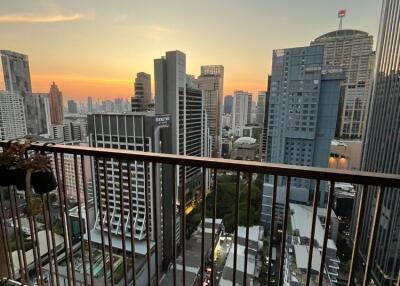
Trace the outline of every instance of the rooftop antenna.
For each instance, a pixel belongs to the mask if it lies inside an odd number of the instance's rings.
[[[338,11],[339,25],[339,29],[337,30],[342,30],[342,23],[344,16],[345,18],[346,13],[346,9],[341,9]]]

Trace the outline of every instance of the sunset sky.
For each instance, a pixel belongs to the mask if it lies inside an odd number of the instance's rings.
[[[340,7],[348,10],[342,27],[367,31],[376,38],[381,5],[380,0],[145,0],[111,0],[52,0],[0,0],[0,49],[17,51],[29,55],[32,85],[35,92],[48,92],[52,80],[57,83],[65,98],[85,101],[88,96],[96,98],[131,98],[133,79],[137,72],[145,71],[153,76],[153,59],[164,55],[167,50],[180,50],[186,53],[188,74],[199,75],[201,65],[212,64],[222,64],[225,68],[225,95],[232,94],[234,90],[241,89],[255,93],[266,88],[266,78],[270,68],[273,49],[308,45],[312,39],[338,28],[337,12]]]

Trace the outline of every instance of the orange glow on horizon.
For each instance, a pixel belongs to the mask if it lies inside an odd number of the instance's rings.
[[[106,99],[123,98],[130,99],[133,92],[133,79],[121,78],[91,77],[76,75],[59,75],[31,74],[32,87],[34,92],[48,92],[53,81],[57,84],[59,88],[63,93],[65,101],[71,99],[82,102],[86,102],[88,96],[90,96],[95,99],[105,100]],[[257,99],[258,92],[266,90],[266,85],[261,82],[228,82],[224,81],[224,96],[229,95],[233,95],[235,90],[242,90],[250,92],[253,94],[253,100]],[[152,77],[152,90],[154,94],[154,80]]]

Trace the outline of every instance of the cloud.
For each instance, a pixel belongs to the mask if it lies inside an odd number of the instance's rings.
[[[77,21],[88,17],[86,15],[78,13],[73,14],[60,14],[44,15],[22,14],[12,14],[0,15],[0,23],[45,23],[66,22]]]

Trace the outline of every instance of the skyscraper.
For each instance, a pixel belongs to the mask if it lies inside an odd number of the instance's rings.
[[[186,56],[183,52],[177,51],[168,51],[164,57],[154,60],[155,88],[155,110],[156,114],[167,114],[171,116],[169,132],[162,135],[163,151],[174,154],[185,155],[209,157],[210,151],[209,132],[207,126],[207,117],[203,101],[202,92],[193,76],[186,76]],[[175,190],[167,191],[163,192],[163,202],[172,202],[172,191],[176,191],[181,186],[184,175],[186,179],[186,200],[185,204],[190,203],[201,190],[202,182],[202,172],[201,168],[187,167],[185,172],[181,166],[176,173],[176,183]],[[164,227],[164,242],[169,241],[172,243],[172,220],[165,219],[163,223]],[[168,262],[172,257],[172,244],[167,244],[163,249],[163,255],[165,259],[164,268],[168,268]],[[171,184],[172,170],[169,170],[169,173],[162,177],[163,185],[170,188]],[[165,210],[164,215],[171,218],[173,210],[169,206],[164,206]],[[179,205],[180,211],[184,211],[185,206]]]
[[[137,73],[137,74],[134,85],[134,95],[132,98],[131,103],[132,107],[132,111],[147,111],[151,102],[151,75],[143,72],[139,72],[141,73]]]
[[[26,120],[27,130],[28,134],[31,134],[49,136],[51,132],[51,120],[50,109],[49,98],[47,93],[32,93],[25,96],[24,100],[25,104]]]
[[[93,101],[92,97],[88,97],[87,110],[88,113],[92,113],[94,111],[93,108]]]
[[[233,101],[233,96],[231,95],[227,95],[226,97],[225,95],[224,102],[224,113],[230,113],[230,114],[232,113]]]
[[[221,148],[222,140],[221,134],[222,124],[222,116],[223,94],[224,68],[222,65],[209,65],[207,66],[201,66],[201,74],[198,79],[199,88],[203,91],[205,109],[207,112],[208,122],[208,126],[210,130],[210,134],[212,138],[212,157],[219,157]]]
[[[43,112],[47,110],[48,100],[46,96],[38,96],[32,95],[32,91],[29,66],[28,56],[12,51],[1,50],[0,53],[1,60],[0,75],[4,81],[3,88],[13,94],[18,94],[23,98],[24,104],[27,134],[49,134],[48,123],[44,122],[47,120],[47,115]]]
[[[78,112],[77,103],[73,100],[68,100],[67,105],[68,109],[68,113],[76,113]]]
[[[265,155],[266,156],[267,141],[268,135],[267,137],[268,132],[267,129],[268,131],[269,109],[270,89],[271,81],[271,77],[272,76],[268,75],[267,83],[267,87],[265,103],[264,112],[265,112],[264,117],[262,134],[261,151],[261,161],[266,161]]]
[[[365,32],[354,30],[338,30],[323,35],[314,40],[310,45],[324,45],[325,49],[324,56],[324,64],[338,66],[342,67],[346,77],[346,80],[342,82],[342,92],[337,127],[336,136],[345,139],[361,139],[368,111],[368,100],[370,92],[372,74],[375,55],[372,50],[373,40],[373,36]]]
[[[243,129],[245,125],[250,123],[251,119],[252,94],[245,91],[235,91],[234,94],[232,113],[232,128],[234,135],[239,137],[243,136]]]
[[[49,96],[50,112],[51,120],[51,124],[56,125],[62,124],[64,119],[64,115],[63,100],[62,92],[59,90],[57,85],[53,82],[50,88]]]
[[[103,221],[104,232],[108,233],[108,223],[111,224],[112,247],[122,250],[122,231],[125,231],[126,237],[131,237],[132,231],[135,239],[134,251],[137,255],[142,256],[147,254],[146,239],[149,235],[153,245],[157,234],[160,245],[160,259],[164,259],[162,252],[164,242],[168,248],[171,241],[163,242],[163,231],[171,232],[170,228],[165,231],[165,222],[172,216],[165,216],[163,212],[171,213],[172,201],[163,204],[161,209],[161,199],[165,200],[168,196],[161,194],[167,190],[172,191],[157,183],[153,186],[153,172],[153,165],[149,162],[146,166],[143,161],[121,162],[122,175],[120,171],[118,160],[112,159],[102,160],[96,158],[94,162],[93,177],[95,181],[95,202],[96,222],[91,236],[94,243],[101,243],[102,229],[101,222]],[[168,123],[169,116],[164,115],[156,116],[152,113],[137,112],[122,114],[88,114],[88,121],[89,143],[91,147],[111,148],[149,152],[162,152],[163,146],[160,141],[162,130],[169,125],[159,124],[157,118],[165,119]],[[165,166],[161,169],[158,163],[155,170],[156,178],[161,178],[171,167]],[[146,231],[146,210],[149,210],[149,226],[150,234]],[[125,239],[127,252],[132,252],[130,239]],[[149,205],[145,206],[145,191],[149,199]],[[130,178],[132,183],[128,186],[129,167],[131,171]],[[147,182],[145,183],[145,166],[147,170]],[[110,215],[110,223],[107,218],[106,209]],[[120,184],[120,174],[123,182],[122,188]],[[133,220],[134,229],[131,229],[131,220]],[[107,201],[115,202],[107,205]],[[154,206],[161,211],[155,211]],[[119,198],[122,193],[123,199]],[[151,266],[154,272],[154,265]],[[123,206],[119,206],[122,201]]]
[[[0,140],[6,140],[23,137],[23,136],[27,135],[26,123],[24,105],[22,96],[18,94],[0,90]]]
[[[286,49],[273,51],[273,56],[270,95],[269,101],[266,158],[267,162],[307,166],[327,167],[331,141],[334,137],[340,93],[340,83],[345,78],[341,69],[331,69],[323,66],[324,46],[316,46]],[[291,187],[290,200],[305,203],[309,201],[310,193],[313,189],[311,181],[293,177]],[[261,220],[268,228],[271,217],[272,203],[273,176],[266,176],[266,181],[264,185]],[[285,189],[286,178],[280,178],[278,182],[277,211],[281,213]],[[321,202],[324,202],[324,195],[322,191]],[[277,218],[278,228],[280,223]]]
[[[400,137],[400,123],[399,119],[400,101],[400,83],[399,78],[400,72],[398,48],[400,44],[399,36],[400,30],[399,22],[400,16],[400,2],[396,0],[383,0],[377,47],[373,90],[371,99],[363,149],[362,162],[362,170],[367,171],[400,174],[400,151],[399,147]],[[372,251],[373,259],[370,276],[374,279],[375,285],[397,285],[400,266],[400,245],[399,241],[400,225],[400,190],[386,188],[382,198],[383,203],[381,217],[379,221],[375,247]],[[373,213],[376,206],[376,192],[370,186],[367,193],[364,220],[361,230],[359,255],[362,262],[367,255],[370,227],[372,223]],[[357,192],[357,205],[360,199],[360,192]],[[353,221],[353,236],[355,228]]]
[[[4,78],[4,86],[6,90],[12,93],[19,94],[23,97],[32,93],[31,81],[30,76],[28,56],[16,52],[4,50],[0,50],[0,54],[1,60],[0,64],[2,65],[0,68]],[[2,89],[1,85],[0,89]]]
[[[260,91],[258,94],[256,109],[256,123],[261,127],[262,127],[264,122],[265,108],[265,103],[267,95],[267,92],[265,91]]]

